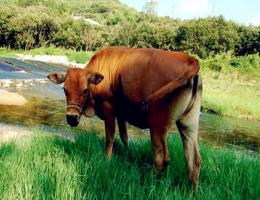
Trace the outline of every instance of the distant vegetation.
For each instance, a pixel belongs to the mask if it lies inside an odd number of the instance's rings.
[[[140,13],[130,8],[116,0],[90,0],[86,1],[82,0],[62,0],[58,1],[54,0],[0,0],[1,5],[0,12],[0,46],[5,47],[19,49],[30,49],[38,47],[45,47],[51,45],[78,50],[87,50],[94,51],[100,48],[107,46],[146,47],[151,47],[169,50],[183,50],[197,55],[202,58],[226,52],[230,52],[235,55],[239,55],[252,54],[260,52],[260,27],[246,26],[238,24],[226,20],[222,17],[212,17],[203,19],[189,20],[184,21],[178,20],[174,20],[168,17],[158,17],[150,14]],[[73,16],[81,16],[95,20],[101,25],[99,26],[86,23],[83,19],[79,20],[73,19]]]

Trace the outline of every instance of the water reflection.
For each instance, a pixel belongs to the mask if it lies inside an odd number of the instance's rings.
[[[27,98],[28,102],[25,106],[20,107],[14,106],[8,106],[0,105],[0,121],[4,122],[13,123],[25,124],[29,125],[42,124],[54,126],[67,126],[65,118],[65,98],[62,90],[61,85],[56,85],[50,84],[42,85],[38,84],[27,88],[16,89],[18,88],[9,88],[9,90],[21,94]],[[260,151],[260,123],[254,121],[230,119],[231,118],[223,118],[219,116],[208,114],[202,114],[200,122],[200,135],[201,141],[219,146],[230,145],[256,151]],[[96,128],[100,134],[104,135],[104,126],[102,121],[95,117],[90,119],[83,117],[80,123],[79,128],[89,129]],[[148,130],[142,130],[129,126],[129,133],[130,137],[149,137]],[[176,131],[176,127],[173,126],[171,130]]]
[[[260,150],[260,122],[253,121],[247,120],[242,120],[229,118],[225,118],[220,116],[209,114],[203,114],[200,119],[200,136],[203,141],[220,145],[224,145],[241,146],[247,149],[258,151]]]

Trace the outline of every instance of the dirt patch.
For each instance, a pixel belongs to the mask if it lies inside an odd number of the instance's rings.
[[[75,141],[74,134],[66,131],[58,130],[52,131],[54,130],[45,131],[40,129],[38,130],[27,126],[17,125],[10,124],[0,123],[0,144],[2,144],[11,141],[19,141],[22,139],[29,139],[35,134],[43,134],[49,136],[57,136],[70,141],[73,142]]]
[[[24,138],[32,135],[32,131],[27,127],[18,126],[14,125],[2,124],[0,122],[0,143],[3,143],[12,140],[20,138]]]

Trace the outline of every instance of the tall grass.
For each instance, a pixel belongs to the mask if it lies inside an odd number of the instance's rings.
[[[50,130],[41,130],[29,141],[5,144],[0,147],[0,199],[76,199],[173,199],[257,199],[260,195],[260,159],[259,154],[253,156],[249,156],[245,153],[227,149],[217,150],[208,146],[201,144],[201,152],[203,160],[202,165],[199,190],[195,195],[190,188],[185,165],[181,141],[179,136],[173,134],[169,138],[169,147],[171,158],[171,162],[167,170],[160,176],[156,176],[154,171],[150,140],[147,139],[135,140],[130,141],[128,152],[119,141],[116,141],[116,146],[112,160],[108,162],[104,158],[104,152],[105,144],[104,139],[100,139],[93,133],[88,133],[80,130],[74,131],[75,137],[75,142],[67,140],[54,136],[48,136],[40,134],[43,132],[50,134]]]
[[[211,111],[223,116],[227,116],[237,118],[242,118],[258,120],[260,121],[260,80],[253,82],[240,79],[241,80],[232,80],[230,74],[214,74],[207,72],[203,72],[203,91],[202,106],[205,111]]]

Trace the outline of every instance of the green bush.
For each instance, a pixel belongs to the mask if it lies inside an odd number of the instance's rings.
[[[251,74],[256,76],[260,76],[260,56],[257,54],[248,55],[244,56],[235,56],[230,53],[229,54],[225,53],[221,54],[204,59],[200,60],[200,61],[202,68],[206,70],[209,69],[213,71],[232,72],[236,71],[240,73],[241,74],[246,74],[244,73]]]
[[[70,48],[72,49],[76,49],[78,50],[83,48],[84,44],[83,38],[84,34],[84,32],[87,26],[85,22],[82,20],[76,21],[71,18],[64,18],[66,19],[62,19],[59,23],[59,29],[55,35],[54,36],[54,44],[60,47]]]
[[[174,26],[170,26],[169,24],[158,21],[154,21],[154,22],[142,20],[138,20],[135,22],[128,22],[118,26],[118,30],[116,34],[114,36],[112,41],[112,45],[120,46],[133,47],[152,48],[150,47],[157,48],[168,50],[172,50],[176,47],[174,47],[175,28]]]
[[[236,44],[235,47],[235,51],[236,55],[242,55],[259,53],[260,51],[260,28],[243,26],[239,26],[241,27],[238,27],[237,31],[240,37],[239,36],[239,40]]]
[[[0,25],[1,43],[2,46],[7,46],[12,48],[25,49],[29,49],[46,45],[46,43],[50,43],[54,34],[57,30],[57,24],[52,16],[52,12],[48,8],[41,6],[33,6],[25,8],[11,7],[10,8],[4,7],[0,7],[0,15],[1,21]]]
[[[234,48],[239,36],[238,35],[235,28],[236,26],[234,23],[226,21],[223,17],[216,17],[214,18],[210,18],[194,20],[191,20],[183,24],[177,31],[175,40],[177,48],[184,51],[189,51],[196,54],[202,58],[205,58],[211,55],[215,55],[221,53],[230,51],[234,51]]]

